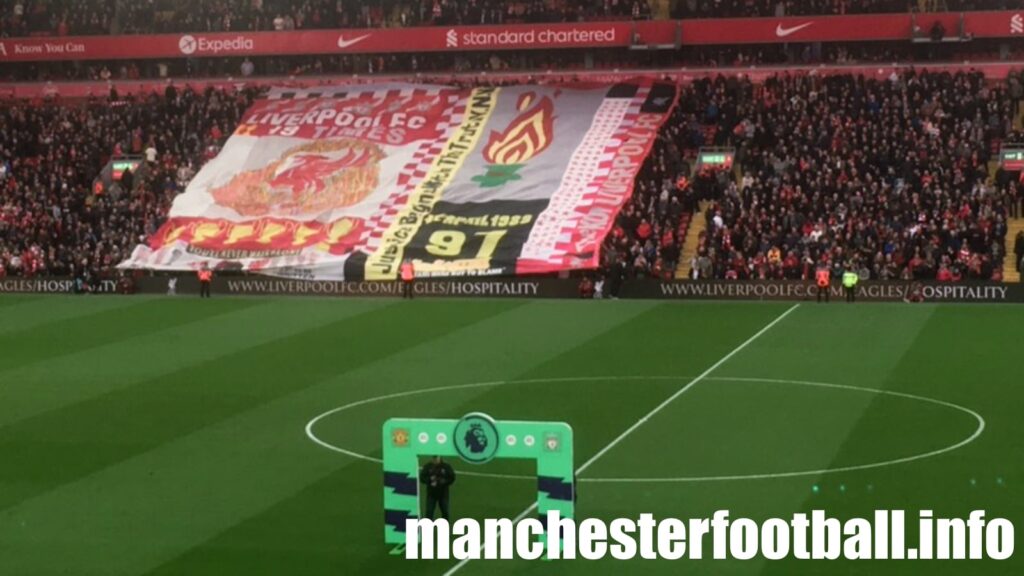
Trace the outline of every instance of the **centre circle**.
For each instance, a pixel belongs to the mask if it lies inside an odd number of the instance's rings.
[[[578,482],[605,483],[680,483],[772,479],[819,475],[871,469],[898,465],[934,457],[954,451],[971,443],[984,432],[985,419],[973,410],[950,402],[907,393],[822,382],[780,379],[737,377],[710,377],[700,379],[707,382],[729,382],[795,386],[836,390],[906,399],[953,410],[972,417],[977,425],[971,434],[954,443],[907,456],[854,465],[829,468],[746,474],[689,476],[631,477],[582,477]],[[693,382],[696,377],[654,376],[625,376],[615,377],[593,376],[589,377],[550,378],[484,382],[436,387],[392,393],[356,401],[329,410],[315,417],[307,423],[305,430],[308,439],[327,449],[359,460],[382,463],[378,458],[330,443],[317,436],[316,431],[317,424],[328,418],[366,405],[415,396],[463,390],[532,384],[574,383],[592,381],[678,381],[685,384]],[[460,475],[475,477],[536,481],[536,475],[505,474],[459,470]]]

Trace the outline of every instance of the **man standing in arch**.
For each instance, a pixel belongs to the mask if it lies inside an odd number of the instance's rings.
[[[449,488],[455,481],[455,472],[451,465],[446,462],[439,456],[434,456],[432,460],[423,466],[420,471],[420,482],[426,485],[426,518],[433,519],[436,508],[440,507],[441,517],[449,520]]]

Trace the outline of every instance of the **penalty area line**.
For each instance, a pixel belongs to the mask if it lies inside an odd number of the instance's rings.
[[[576,469],[576,475],[581,474],[640,427],[697,384],[705,379],[712,373],[763,335],[797,309],[801,305],[797,302],[738,346],[721,358],[700,374],[692,379],[687,383],[624,431]],[[443,576],[452,576],[472,560],[464,559],[445,572]],[[513,519],[513,523],[517,523],[538,508],[535,502]]]

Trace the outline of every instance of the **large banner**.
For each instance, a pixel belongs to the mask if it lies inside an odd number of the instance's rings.
[[[218,156],[206,165],[174,203],[168,221],[121,267],[187,271],[203,264],[305,279],[381,280],[395,278],[404,259],[413,260],[418,276],[486,276],[548,272],[597,267],[601,243],[633,189],[633,182],[675,100],[675,85],[643,82],[596,87],[517,86],[467,89],[399,84],[272,91],[267,99],[254,104]]]
[[[676,46],[804,42],[879,41],[910,41],[915,28],[927,32],[935,22],[941,22],[950,35],[960,32],[972,38],[1018,38],[1024,36],[1024,12],[1008,10],[979,12],[905,13],[829,16],[802,16],[679,20],[583,22],[539,24],[512,24],[469,26],[427,26],[411,28],[308,30],[272,32],[223,32],[150,35],[0,38],[0,62],[189,58],[274,55],[404,53],[450,51],[541,50],[599,48],[626,48],[634,44],[646,46]]]

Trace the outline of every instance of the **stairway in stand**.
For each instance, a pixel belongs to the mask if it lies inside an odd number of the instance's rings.
[[[660,20],[670,19],[671,15],[671,0],[653,0],[650,4],[653,19]]]
[[[1008,229],[1006,239],[1006,255],[1003,265],[1003,282],[1020,282],[1021,276],[1017,269],[1016,255],[1014,251],[1016,235],[1019,231],[1024,230],[1024,217],[1019,218],[1012,218],[1007,221]],[[1016,130],[1021,130],[1024,126],[1024,105],[1022,105],[1018,115],[1015,117],[1013,125]],[[990,165],[990,173],[995,175],[995,167]]]
[[[1014,248],[1015,239],[1018,232],[1024,229],[1024,218],[1017,218],[1008,220],[1008,230],[1006,240],[1007,255],[1003,264],[1003,278],[1004,282],[1020,282],[1021,277],[1016,267]]]
[[[690,218],[675,275],[676,279],[682,279],[689,278],[693,259],[696,255],[699,243],[700,234],[706,229],[707,222],[704,213],[708,203],[702,203],[698,211]]]

